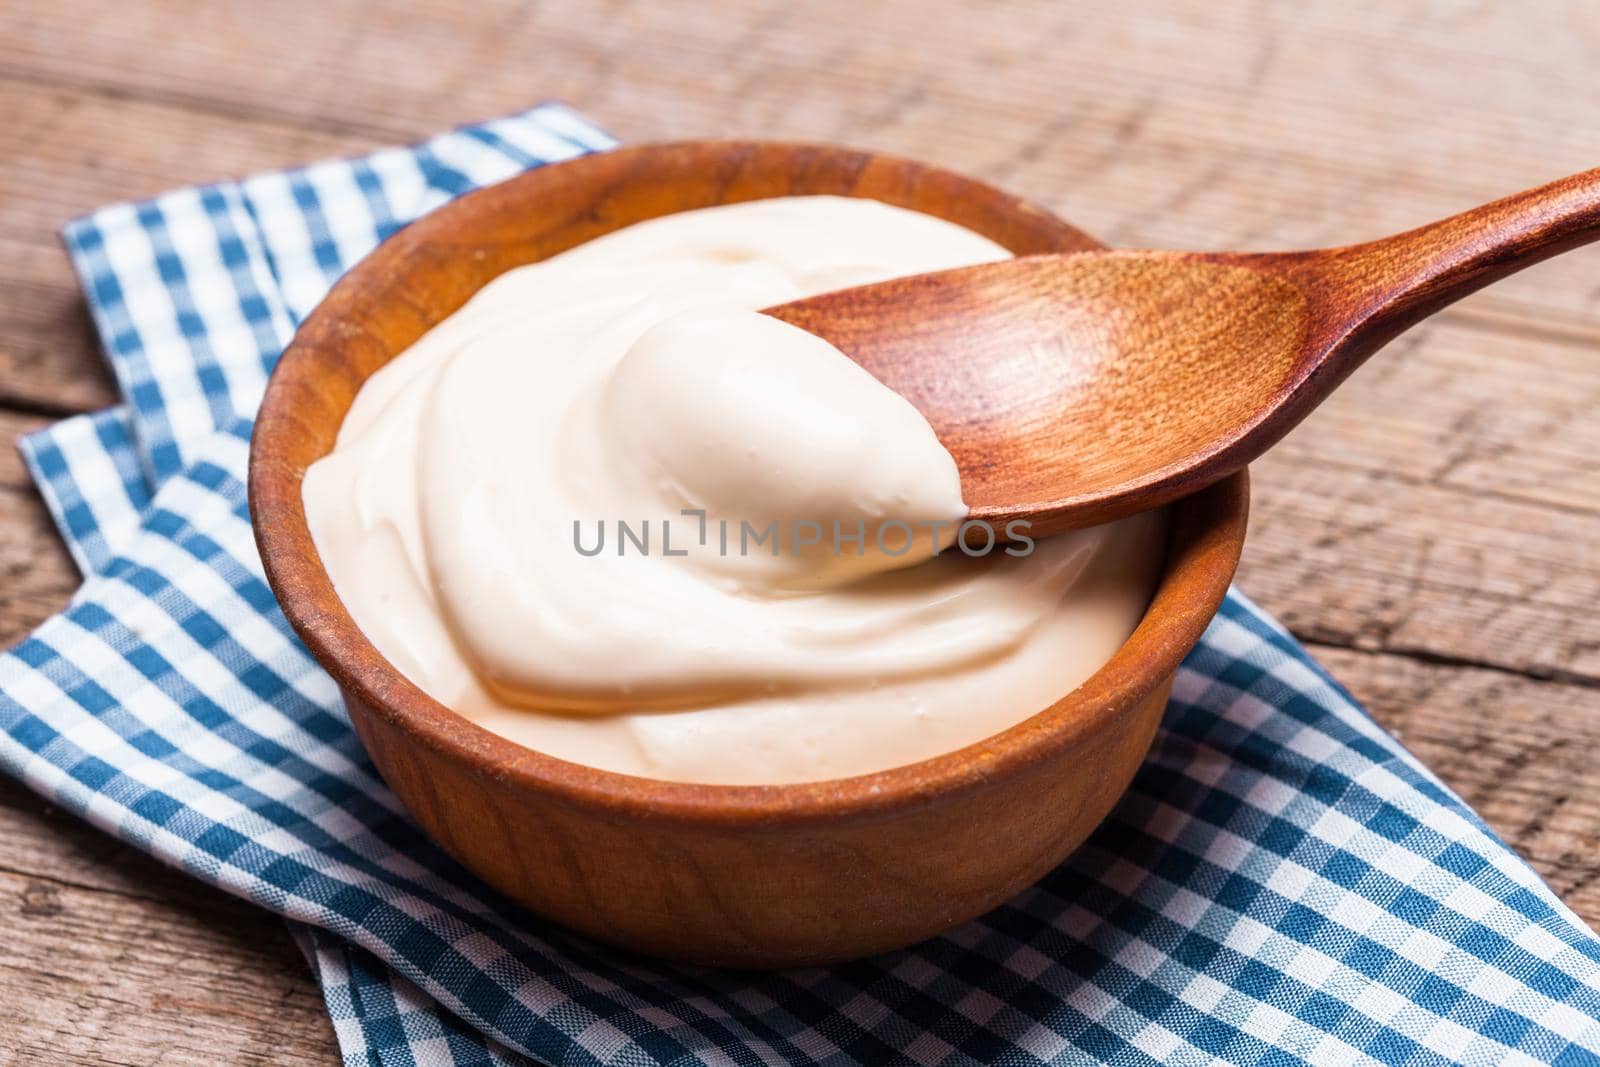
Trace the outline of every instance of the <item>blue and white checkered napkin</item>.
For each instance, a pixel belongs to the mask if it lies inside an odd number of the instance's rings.
[[[244,503],[249,422],[273,359],[337,275],[397,227],[461,191],[611,142],[572,110],[546,105],[516,117],[457,130],[418,146],[109,207],[69,226],[65,236],[126,403],[29,436],[22,449],[87,581],[69,608],[0,659],[0,765],[38,791],[140,849],[287,917],[321,981],[346,1062],[622,1064],[1073,1063],[1600,1063],[1600,942],[1470,810],[1372,721],[1281,628],[1236,593],[1186,663],[1151,758],[1110,820],[1072,860],[995,913],[914,948],[844,966],[761,975],[664,966],[602,948],[514,909],[443,855],[416,830],[366,761],[331,683],[290,633],[261,575]]]

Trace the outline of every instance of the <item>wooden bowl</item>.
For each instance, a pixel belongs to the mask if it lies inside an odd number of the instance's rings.
[[[1036,206],[938,168],[838,148],[767,143],[687,143],[624,149],[539,169],[458,199],[396,234],[348,273],[304,323],[272,375],[255,429],[250,464],[250,504],[265,571],[290,623],[343,691],[352,722],[384,779],[435,841],[492,886],[542,915],[613,945],[706,964],[765,967],[836,961],[900,947],[938,933],[997,906],[1056,866],[1088,836],[1121,796],[1149,748],[1178,666],[1221,604],[1241,551],[1248,503],[1244,473],[1173,505],[1165,572],[1142,624],[1110,662],[1062,700],[997,736],[940,757],[881,773],[817,783],[775,786],[710,786],[645,779],[581,766],[527,749],[460,718],[409,682],[364,637],[333,590],[308,531],[300,490],[305,469],[332,449],[339,426],[362,382],[497,275],[640,220],[697,207],[787,195],[830,194],[868,197],[950,219],[1021,253],[1096,248],[1095,241]]]

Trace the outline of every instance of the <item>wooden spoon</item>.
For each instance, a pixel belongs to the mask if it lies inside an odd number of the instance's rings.
[[[1299,422],[1374,351],[1422,318],[1499,278],[1600,236],[1600,169],[1550,184],[1385,240],[1330,250],[1265,254],[1129,251],[1030,256],[833,292],[766,310],[830,341],[921,410],[956,461],[970,514],[1001,532],[1011,520],[1028,520],[1032,537],[1107,521],[1186,496],[1246,466]]]

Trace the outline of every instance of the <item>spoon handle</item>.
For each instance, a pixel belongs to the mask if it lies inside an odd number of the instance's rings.
[[[1414,230],[1377,241],[1309,254],[1302,265],[1319,295],[1327,350],[1341,360],[1358,361],[1418,321],[1492,282],[1548,258],[1600,238],[1600,168],[1510,196]]]

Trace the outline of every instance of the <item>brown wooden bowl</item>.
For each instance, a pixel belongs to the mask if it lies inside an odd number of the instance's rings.
[[[1248,503],[1244,473],[1173,505],[1168,559],[1158,589],[1136,633],[1102,669],[1052,706],[989,740],[909,766],[847,779],[783,786],[710,786],[653,780],[594,769],[541,754],[486,731],[427,696],[386,661],[360,631],[333,590],[308,531],[300,490],[305,469],[332,449],[340,425],[363,381],[499,274],[640,220],[692,208],[786,195],[831,194],[868,197],[950,219],[1021,253],[1099,248],[1090,238],[1036,206],[938,168],[839,148],[766,143],[687,143],[624,149],[542,168],[455,200],[395,235],[349,272],[303,324],[272,376],[255,428],[250,465],[250,504],[266,573],[290,623],[342,690],[353,724],[384,779],[434,840],[493,887],[544,916],[618,946],[699,963],[764,967],[836,961],[904,946],[977,916],[1031,884],[1071,853],[1112,809],[1148,750],[1178,667],[1222,602],[1242,548]]]

